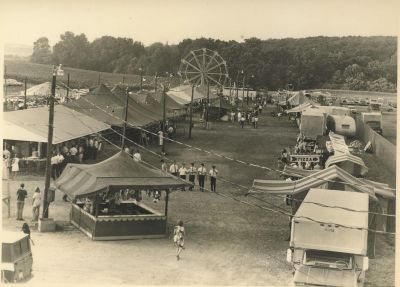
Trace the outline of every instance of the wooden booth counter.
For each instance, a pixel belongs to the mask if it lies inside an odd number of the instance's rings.
[[[126,152],[120,152],[105,161],[95,164],[68,164],[55,184],[60,191],[66,193],[73,201],[70,218],[72,224],[94,240],[116,240],[142,238],[158,238],[166,235],[169,193],[173,190],[190,187],[190,183],[140,162],[135,162]],[[158,195],[165,194],[165,208],[164,212],[155,211],[141,202],[141,194],[142,190],[157,192]]]

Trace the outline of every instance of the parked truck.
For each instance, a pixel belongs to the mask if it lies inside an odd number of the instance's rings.
[[[367,194],[357,192],[321,189],[310,189],[292,220],[290,247],[287,251],[287,261],[291,263],[294,269],[293,286],[364,286],[365,273],[368,269],[367,245],[368,229],[368,213],[352,211],[357,210],[368,211],[369,198]]]
[[[362,119],[362,121],[373,129],[373,130],[382,135],[382,114],[379,112],[364,112],[366,113],[361,113]]]

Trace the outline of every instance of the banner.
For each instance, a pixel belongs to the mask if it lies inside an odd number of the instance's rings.
[[[318,163],[320,160],[320,155],[290,155],[290,161],[293,162],[311,162]]]

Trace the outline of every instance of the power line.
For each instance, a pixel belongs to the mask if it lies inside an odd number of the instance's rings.
[[[356,212],[367,212],[371,214],[375,214],[377,215],[395,217],[395,215],[382,213],[376,213],[367,211],[363,211],[347,209]],[[144,147],[129,139],[128,138],[129,141],[142,148],[156,155],[161,157],[160,155]],[[339,207],[333,206],[323,205],[319,203],[311,202],[306,201],[305,203],[308,203],[326,207],[335,208],[341,208]],[[250,190],[251,188],[240,185],[236,183],[231,182],[227,180],[223,180],[221,181],[225,181],[234,185],[239,186],[246,189],[246,190]],[[329,182],[339,182],[337,181],[327,180],[319,177],[311,176],[314,178]],[[140,127],[134,127],[149,133],[158,136],[158,135]],[[102,111],[102,109],[93,103],[85,99],[87,102],[98,108]],[[118,119],[120,119],[119,118],[103,110],[103,112],[104,112]],[[265,168],[282,173],[284,172],[265,167]],[[111,128],[113,131],[121,136],[123,136],[123,135]],[[201,150],[211,154],[212,152],[204,150]],[[301,200],[293,199],[291,200],[302,202]],[[238,160],[231,159],[237,161],[244,163],[246,163]],[[183,143],[182,144],[190,147],[191,146]],[[343,183],[349,185],[353,185],[355,184]],[[260,200],[260,199],[254,196],[252,197]],[[278,195],[270,194],[274,196],[280,196]],[[295,181],[294,189],[295,189],[296,183]],[[162,138],[166,139],[171,140],[169,139],[164,137]]]
[[[281,210],[277,210],[263,206],[251,203],[247,201],[241,200],[236,197],[230,196],[223,193],[218,192],[214,191],[213,193],[214,193],[220,196],[229,198],[239,202],[245,204],[256,207],[276,213],[279,213],[291,217],[289,218],[293,218],[304,219],[309,220],[319,224],[335,225],[337,227],[349,228],[350,229],[365,230],[377,233],[395,235],[395,233],[380,231],[374,229],[358,227],[344,225],[331,222],[327,222],[319,221],[309,217],[301,216],[297,216],[287,212]],[[162,170],[142,160],[141,162],[145,163],[150,166],[156,169],[160,170]],[[119,148],[118,146],[114,144],[107,140],[108,142],[112,144],[116,147]],[[210,191],[209,189],[205,188],[204,187],[205,190]],[[133,141],[127,138],[129,140],[133,142]],[[270,203],[268,202],[268,204],[272,204]]]

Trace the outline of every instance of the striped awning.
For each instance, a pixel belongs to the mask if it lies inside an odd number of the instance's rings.
[[[377,200],[375,192],[375,186],[371,184],[367,184],[339,167],[335,165],[333,165],[325,169],[321,170],[295,181],[271,180],[259,180],[255,179],[250,193],[259,193],[282,194],[297,194],[312,188],[317,188],[330,181],[340,181],[351,185],[351,188],[359,192],[367,193],[372,199]]]

